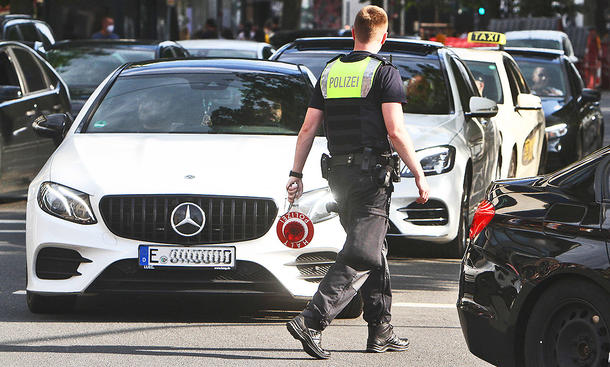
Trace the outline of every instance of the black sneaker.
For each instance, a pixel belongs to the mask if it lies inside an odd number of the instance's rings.
[[[301,341],[304,351],[311,356],[317,359],[327,359],[330,357],[330,353],[321,347],[321,331],[309,328],[305,324],[305,320],[302,315],[298,315],[286,324],[288,330],[293,337],[298,340]]]
[[[400,338],[395,335],[392,325],[388,323],[381,323],[383,324],[371,325],[368,326],[369,334],[367,341],[367,346],[366,351],[373,353],[382,353],[388,351],[404,351],[408,349],[409,343],[408,338]]]

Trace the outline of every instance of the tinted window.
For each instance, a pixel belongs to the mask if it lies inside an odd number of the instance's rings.
[[[541,39],[507,39],[506,44],[507,47],[521,47],[536,48],[555,49],[559,50],[562,49],[560,41],[555,40]]]
[[[174,50],[176,57],[181,58],[187,57],[188,56],[185,50],[181,48],[177,47]]]
[[[520,93],[529,94],[530,90],[525,79],[518,66],[512,60],[508,59],[507,60],[507,64],[509,67],[512,73],[517,86]]]
[[[423,58],[394,56],[392,61],[399,71],[405,87],[407,102],[403,104],[403,110],[405,113],[428,114],[449,114],[451,110],[448,95],[448,83],[446,82],[445,75],[440,66],[440,61],[436,58]]]
[[[228,73],[213,73],[131,76],[122,76],[115,82],[90,121],[86,131],[97,133],[186,133],[231,134],[296,135],[301,127],[311,94],[310,88],[301,77],[267,73],[263,74],[232,72]]]
[[[9,40],[17,41],[21,41],[21,36],[18,30],[17,25],[13,25],[6,28],[6,39]]]
[[[568,82],[563,68],[561,63],[542,58],[536,59],[529,59],[515,58],[533,94],[543,97],[564,97],[568,94]]]
[[[519,89],[515,74],[507,58],[506,57],[503,61],[504,65],[506,71],[509,84],[509,87],[511,91],[513,105],[517,106],[517,97],[520,92]]]
[[[464,112],[469,112],[469,102],[472,95],[468,82],[464,79],[463,75],[458,66],[455,59],[451,58],[451,68],[455,78],[456,84],[460,98],[460,101],[463,108]]]
[[[174,48],[170,47],[165,47],[161,49],[160,58],[174,58],[175,56],[175,55],[172,50]]]
[[[267,59],[273,55],[273,48],[269,47],[264,47],[262,51],[262,57],[265,59]]]
[[[572,85],[572,89],[575,95],[579,96],[582,92],[583,87],[584,89],[584,83],[577,70],[573,64],[568,62],[566,64],[568,72]]]
[[[50,50],[47,55],[48,59],[51,64],[64,80],[71,87],[84,87],[95,88],[110,73],[118,67],[125,63],[150,60],[154,59],[154,51],[148,50],[120,49],[106,48],[75,47],[73,48],[61,48]]]
[[[308,67],[315,76],[318,80],[327,62],[331,59],[339,54],[345,54],[348,52],[316,52],[314,51],[310,52],[304,51],[306,52],[294,52],[284,53],[277,59],[280,61],[297,64],[302,64]]]
[[[19,87],[20,86],[17,74],[14,66],[10,60],[7,52],[3,50],[4,51],[0,51],[0,86],[15,86]]]
[[[42,71],[38,62],[33,55],[26,51],[19,48],[12,48],[15,55],[24,75],[28,90],[30,93],[45,89],[48,87],[44,78]]]
[[[480,93],[484,97],[488,98],[500,104],[503,104],[503,96],[502,87],[497,69],[495,63],[475,61],[465,60],[465,62],[469,68],[474,78]]]
[[[24,41],[29,42],[41,41],[37,31],[35,26],[34,23],[22,23],[19,25],[21,32]]]

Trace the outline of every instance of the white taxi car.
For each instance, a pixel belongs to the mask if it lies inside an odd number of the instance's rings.
[[[289,247],[280,242],[276,228],[280,216],[285,210],[285,187],[296,141],[313,87],[307,70],[282,62],[214,59],[210,60],[183,60],[129,64],[118,69],[101,84],[87,102],[72,125],[66,115],[42,116],[36,119],[37,130],[52,136],[65,135],[65,139],[30,185],[28,195],[26,229],[27,265],[27,301],[31,312],[49,312],[70,309],[79,294],[133,293],[176,294],[190,293],[254,295],[305,298],[311,297],[346,239],[336,213],[328,212],[326,203],[334,201],[316,160],[311,159],[303,169],[309,190],[299,201],[299,209],[314,222],[314,237],[308,244]],[[326,140],[320,137],[315,140],[312,153],[318,155],[326,151]],[[353,306],[353,316],[359,315],[361,307]]]
[[[457,48],[453,50],[466,64],[475,78],[481,94],[497,103],[498,109],[497,115],[493,118],[500,132],[501,140],[501,150],[499,156],[497,178],[534,176],[543,171],[545,163],[546,146],[545,121],[540,98],[531,93],[519,68],[511,56],[504,51],[480,50]]]

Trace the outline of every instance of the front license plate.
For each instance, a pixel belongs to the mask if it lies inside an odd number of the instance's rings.
[[[162,266],[179,267],[209,267],[217,269],[231,269],[235,267],[235,247],[221,246],[201,248],[168,246],[139,245],[139,265],[149,269]]]

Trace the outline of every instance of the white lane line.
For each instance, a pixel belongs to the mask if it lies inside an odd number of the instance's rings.
[[[610,112],[610,107],[601,107],[601,111],[604,112]]]
[[[4,219],[0,219],[0,224],[24,224],[27,222],[24,220],[20,220]]]
[[[411,303],[397,302],[399,303],[394,303],[393,302],[392,307],[397,307],[418,308],[432,308],[451,309],[456,308],[456,304],[448,304],[426,303]]]
[[[0,230],[0,233],[24,233],[27,231],[25,230]]]
[[[12,293],[14,295],[26,295],[26,291],[24,290],[18,290]]]

